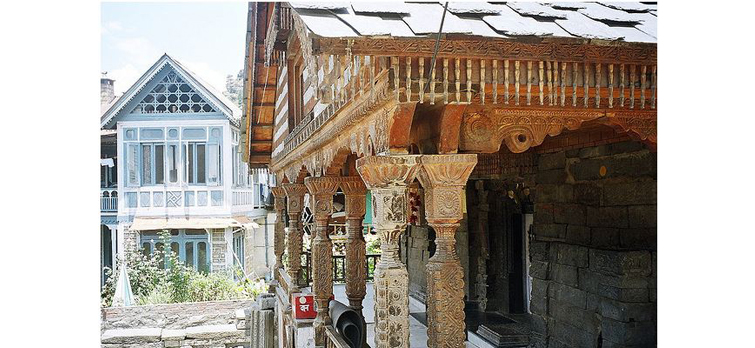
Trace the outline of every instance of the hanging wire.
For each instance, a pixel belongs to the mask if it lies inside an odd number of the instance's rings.
[[[445,2],[444,6],[444,10],[442,16],[439,29],[437,35],[433,55],[431,60],[431,64],[430,75],[428,76],[428,80],[430,79],[435,68],[437,54],[439,49],[439,43],[446,15],[449,2]],[[427,93],[427,90],[429,86],[429,83],[425,84],[423,93]]]

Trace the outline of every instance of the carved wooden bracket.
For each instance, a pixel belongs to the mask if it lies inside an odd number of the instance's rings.
[[[345,198],[345,212],[348,219],[359,219],[361,225],[361,218],[365,215],[366,207],[365,208],[366,200],[366,188],[360,176],[353,176],[349,177],[343,177],[340,186]]]
[[[440,134],[438,146],[438,153],[443,154],[448,154],[457,153],[459,146],[460,129],[464,111],[467,107],[467,105],[456,105],[450,104],[445,106],[441,115],[439,128],[440,130]]]
[[[655,144],[656,138],[656,111],[631,111],[610,113],[605,110],[568,110],[483,108],[479,108],[463,115],[459,145],[460,151],[471,152],[491,153],[499,151],[502,141],[514,153],[521,153],[532,147],[542,144],[546,136],[557,136],[565,129],[574,130],[579,128],[583,122],[605,118],[605,123],[615,126],[621,131],[633,133],[641,139]]]

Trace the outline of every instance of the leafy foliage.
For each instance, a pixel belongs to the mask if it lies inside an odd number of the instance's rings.
[[[192,268],[185,265],[180,261],[177,254],[169,249],[156,251],[151,255],[146,255],[139,251],[127,252],[124,258],[119,260],[118,265],[126,264],[131,287],[139,305],[151,304],[190,302],[224,300],[246,298],[254,298],[267,288],[263,278],[255,281],[248,279],[238,267],[226,272],[218,272],[208,274],[196,271]],[[119,273],[106,268],[107,280],[101,291],[101,303],[103,307],[111,306]],[[170,234],[166,231],[162,231],[159,236],[164,245],[169,245]],[[234,281],[234,273],[239,281]]]

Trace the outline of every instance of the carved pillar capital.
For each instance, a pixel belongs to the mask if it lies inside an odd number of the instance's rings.
[[[286,194],[287,198],[287,209],[289,214],[300,214],[303,209],[303,202],[304,196],[307,192],[307,189],[305,185],[300,183],[286,183],[281,185]]]
[[[340,185],[336,177],[309,177],[304,179],[304,184],[314,199],[313,212],[316,221],[327,220],[332,213],[332,198]]]
[[[456,223],[463,217],[462,199],[463,189],[477,161],[476,154],[451,154],[449,155],[423,155],[420,159],[421,166],[418,175],[418,179],[425,189],[425,207],[426,219],[431,223]]]
[[[270,188],[273,194],[274,198],[274,210],[277,212],[281,212],[286,209],[286,193],[283,187],[272,187]]]

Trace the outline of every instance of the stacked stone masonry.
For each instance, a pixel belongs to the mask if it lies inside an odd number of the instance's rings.
[[[640,143],[629,141],[539,155],[534,196],[535,210],[530,247],[530,274],[532,278],[531,311],[536,322],[536,330],[547,340],[547,347],[654,347],[656,340],[656,287],[657,269],[656,236],[656,153],[650,151]]]
[[[247,300],[216,301],[142,306],[103,308],[101,312],[101,339],[102,347],[113,348],[157,347],[188,347],[197,348],[250,346],[264,348],[274,348],[274,314],[270,304],[275,303],[262,298],[257,301]]]

